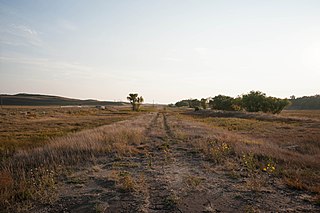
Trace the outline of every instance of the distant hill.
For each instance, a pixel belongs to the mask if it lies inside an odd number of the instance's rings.
[[[315,95],[313,96],[305,96],[293,99],[290,99],[290,101],[292,104],[285,109],[292,110],[305,110],[309,109],[311,110],[316,109],[320,109],[320,95]]]
[[[8,105],[29,106],[54,106],[52,105],[61,106],[65,106],[72,105],[76,106],[81,105],[123,105],[126,103],[122,102],[102,101],[94,100],[90,99],[86,100],[75,99],[49,95],[31,94],[19,93],[21,94],[12,95],[8,95],[2,94],[1,97],[3,106],[4,105]]]

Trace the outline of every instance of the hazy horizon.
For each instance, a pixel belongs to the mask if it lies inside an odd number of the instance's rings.
[[[235,97],[253,90],[259,90],[269,95],[284,98],[320,94],[320,1],[184,1],[148,1],[144,0],[130,1],[14,1],[0,1],[0,93],[12,94],[25,93],[56,95],[70,98],[125,101],[128,93],[140,93],[147,103],[174,103],[182,99],[195,98],[203,98],[222,94]]]

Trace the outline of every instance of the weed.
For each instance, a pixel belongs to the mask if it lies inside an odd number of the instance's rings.
[[[201,184],[203,180],[202,178],[197,176],[193,176],[189,175],[190,176],[186,176],[184,179],[184,181],[188,187],[195,189],[196,188]]]
[[[210,138],[208,141],[207,139],[207,147],[208,151],[206,151],[210,158],[216,162],[217,163],[222,163],[225,158],[232,153],[232,149],[230,145],[229,145],[225,142],[220,142],[219,140],[215,139],[211,140]]]
[[[101,203],[96,203],[94,206],[95,212],[97,213],[101,213],[106,212],[107,208],[108,210],[108,205]]]
[[[255,174],[256,174],[258,170],[256,169],[258,168],[257,165],[257,160],[254,155],[253,153],[249,153],[247,154],[243,154],[242,157],[242,165],[246,168],[248,172],[248,176],[255,176]]]
[[[112,167],[123,167],[132,168],[139,167],[140,165],[139,163],[131,162],[114,162],[112,165]]]
[[[276,165],[274,161],[270,158],[269,159],[267,163],[267,165],[265,165],[262,169],[262,170],[270,175],[275,173],[276,169]]]
[[[147,152],[146,155],[147,159],[147,163],[150,170],[152,167],[152,153]]]
[[[168,196],[164,199],[164,205],[165,209],[174,209],[178,203],[179,199],[175,194],[172,194]]]

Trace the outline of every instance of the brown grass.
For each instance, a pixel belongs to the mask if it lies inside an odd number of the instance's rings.
[[[320,110],[284,110],[279,114],[282,116],[288,117],[305,118],[316,119],[320,120]]]
[[[184,114],[179,117],[186,122],[181,122],[175,126],[176,131],[185,139],[189,140],[191,145],[195,147],[199,152],[204,154],[210,160],[219,164],[227,162],[238,162],[238,171],[247,171],[247,175],[255,176],[254,172],[260,176],[264,174],[274,175],[283,178],[285,184],[293,188],[306,190],[312,192],[320,193],[320,122],[314,119],[304,118],[287,118],[282,115],[280,119],[276,115],[274,120],[269,120],[274,115],[263,115],[263,117],[272,116],[267,119],[261,119],[261,114],[257,114],[257,120],[251,112],[247,118],[229,117],[212,117],[205,113],[205,116],[198,113]],[[249,160],[244,160],[242,156],[248,156],[252,154],[251,162],[245,164]],[[274,172],[269,169],[274,166],[267,167],[270,162],[275,166]],[[320,111],[314,111],[316,118]]]
[[[46,145],[28,150],[23,149],[19,150],[12,156],[2,161],[0,167],[0,173],[3,174],[0,179],[1,184],[0,199],[1,206],[12,205],[16,202],[27,201],[31,200],[35,201],[44,196],[46,192],[55,187],[55,181],[56,173],[68,166],[81,164],[85,165],[93,161],[101,155],[108,155],[120,158],[124,156],[131,156],[140,152],[136,148],[144,139],[144,132],[148,123],[153,114],[145,114],[134,120],[123,121],[110,125],[104,126],[90,130],[86,130],[81,132],[70,134],[66,136],[50,140]]]
[[[11,154],[20,149],[27,149],[36,147],[40,147],[49,142],[51,138],[60,137],[73,132],[77,132],[85,129],[89,129],[127,119],[135,115],[125,108],[113,108],[112,111],[108,110],[100,110],[93,108],[80,108],[76,107],[70,108],[48,107],[7,107],[3,109],[0,109],[0,138],[1,142],[0,147],[0,158],[11,155]]]

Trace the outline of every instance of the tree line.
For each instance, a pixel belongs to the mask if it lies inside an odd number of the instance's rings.
[[[288,109],[297,110],[309,109],[312,110],[320,109],[320,95],[315,95],[313,96],[305,96],[297,98],[295,96],[291,96],[290,98],[290,102],[292,103],[288,108]]]
[[[185,107],[194,108],[195,110],[206,109],[209,107],[214,110],[235,111],[261,112],[267,113],[271,113],[276,114],[281,112],[284,108],[290,104],[290,101],[287,99],[282,99],[274,97],[268,96],[264,93],[259,91],[251,91],[247,94],[242,95],[235,98],[228,96],[222,95],[218,95],[212,98],[192,99],[178,101],[175,105],[177,107]]]

